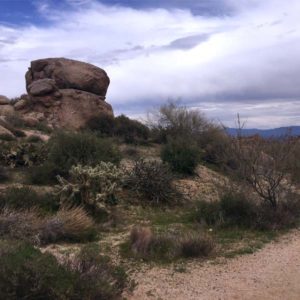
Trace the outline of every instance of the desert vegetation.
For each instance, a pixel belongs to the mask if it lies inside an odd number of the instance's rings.
[[[257,137],[228,136],[223,127],[207,119],[202,113],[169,103],[150,116],[149,122],[145,124],[122,115],[115,118],[108,115],[90,118],[87,129],[74,131],[58,129],[47,131],[42,123],[36,126],[34,135],[24,137],[20,132],[28,129],[17,115],[7,120],[11,130],[20,131],[14,138],[0,137],[0,299],[119,299],[123,292],[134,288],[134,283],[127,273],[145,264],[156,264],[185,263],[191,260],[205,260],[251,253],[282,232],[298,226],[300,214],[299,179],[300,140],[286,136],[279,139],[265,139]]]

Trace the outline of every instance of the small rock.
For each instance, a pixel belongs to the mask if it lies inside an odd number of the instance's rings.
[[[6,96],[0,95],[0,105],[6,105],[10,103],[10,101]]]
[[[15,137],[13,133],[11,131],[0,125],[0,140],[2,136],[4,138],[8,137],[12,139],[16,138]]]
[[[0,108],[0,115],[5,116],[13,115],[15,111],[13,106],[8,104],[6,105],[1,105]]]
[[[15,110],[20,110],[26,107],[27,105],[27,101],[23,99],[19,100],[18,102],[16,102],[14,106]]]
[[[25,125],[31,127],[35,127],[39,122],[39,120],[33,117],[27,116],[23,118]]]
[[[31,95],[36,96],[41,96],[46,95],[52,93],[56,89],[55,85],[55,81],[52,79],[40,79],[35,81],[34,81],[28,86],[28,90]]]

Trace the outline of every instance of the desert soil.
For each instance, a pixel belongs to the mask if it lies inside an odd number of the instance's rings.
[[[175,271],[173,267],[156,267],[152,268],[148,267],[142,271],[133,274],[133,278],[137,281],[138,285],[132,295],[126,297],[130,300],[156,299],[165,300],[169,299],[175,300],[228,299],[247,299],[266,300],[270,299],[293,300],[300,300],[300,230],[296,230],[281,237],[279,241],[273,242],[267,245],[262,249],[253,254],[245,255],[231,259],[226,259],[219,261],[193,262],[186,265],[186,272],[181,272]]]

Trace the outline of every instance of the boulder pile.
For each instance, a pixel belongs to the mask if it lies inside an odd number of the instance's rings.
[[[87,63],[64,58],[48,58],[33,61],[25,76],[27,94],[22,95],[19,100],[12,105],[9,100],[4,96],[0,96],[0,116],[6,116],[11,115],[17,112],[28,126],[34,126],[39,122],[43,121],[53,128],[63,128],[76,130],[86,127],[87,123],[90,119],[104,114],[113,115],[113,111],[111,105],[105,102],[106,95],[110,80],[105,71],[97,67]]]

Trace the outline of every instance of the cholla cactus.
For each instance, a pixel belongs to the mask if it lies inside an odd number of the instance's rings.
[[[105,209],[108,204],[114,204],[116,200],[115,194],[120,188],[123,177],[123,171],[112,163],[101,162],[100,164],[94,167],[78,165],[71,168],[70,173],[71,176],[70,181],[58,176],[59,185],[58,192],[64,200],[71,200],[75,198],[77,194],[80,194],[80,198],[84,205],[88,206],[93,209]]]

